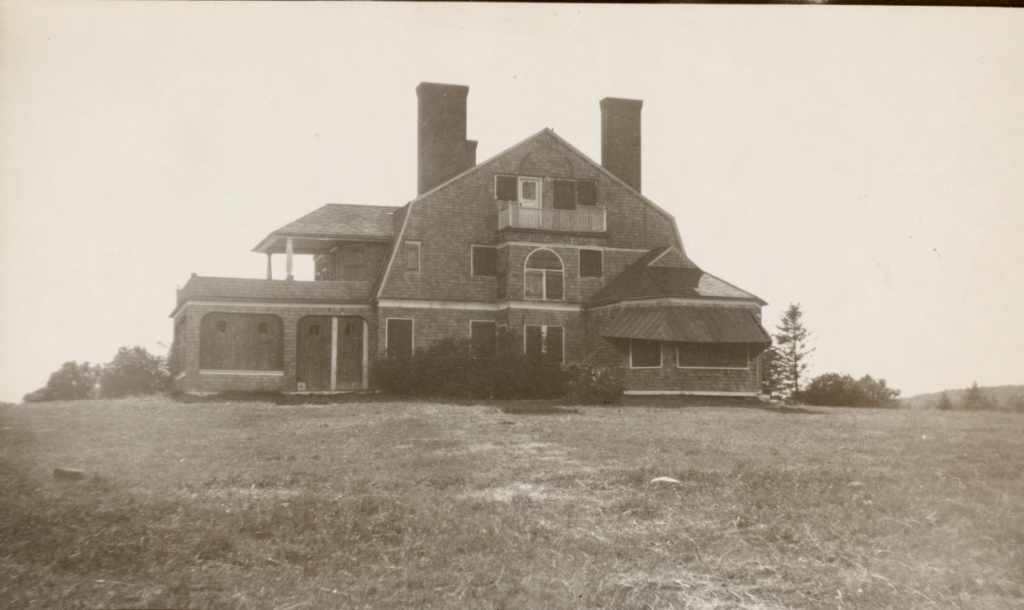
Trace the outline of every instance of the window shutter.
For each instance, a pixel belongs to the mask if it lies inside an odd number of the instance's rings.
[[[516,176],[504,176],[498,175],[496,178],[496,199],[503,201],[514,201],[518,200],[517,185],[518,181]]]
[[[474,354],[479,355],[492,355],[496,353],[496,342],[497,326],[495,322],[479,321],[472,321],[470,331],[471,347]]]
[[[570,210],[575,209],[576,203],[576,182],[569,180],[554,180],[554,209]]]
[[[411,357],[413,352],[413,324],[412,320],[398,319],[386,319],[387,331],[387,338],[386,357],[405,358]]]
[[[472,276],[493,277],[497,276],[496,252],[496,248],[484,246],[472,246]]]
[[[599,250],[580,249],[579,253],[580,257],[580,272],[579,274],[581,278],[601,278],[603,275],[603,253]]]
[[[576,185],[577,195],[577,203],[580,205],[597,205],[597,185],[595,181],[578,181]]]
[[[407,258],[406,269],[410,271],[419,272],[420,270],[420,244],[413,242],[406,242],[406,256]]]
[[[546,361],[559,364],[564,362],[563,345],[563,328],[559,326],[548,326],[546,329]]]

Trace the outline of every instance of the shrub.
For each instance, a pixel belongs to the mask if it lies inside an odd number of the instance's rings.
[[[74,361],[64,362],[61,368],[51,374],[46,386],[24,396],[24,402],[41,402],[61,400],[75,400],[87,398],[94,390],[101,367],[93,366],[86,362],[80,364]]]
[[[835,373],[827,373],[813,378],[806,388],[797,395],[798,399],[809,404],[828,406],[874,407],[897,408],[900,390],[888,388],[884,379],[875,380],[869,374],[857,381],[852,376]]]
[[[461,339],[447,338],[418,351],[410,358],[386,358],[377,363],[374,385],[383,391],[399,396],[497,398],[552,398],[562,396],[565,391],[565,372],[557,365],[529,360],[509,347],[516,344],[513,338],[501,338],[495,354],[476,354],[470,342]]]
[[[614,404],[622,396],[624,389],[624,384],[620,370],[599,366],[588,360],[580,362],[572,362],[563,367],[567,375],[566,386],[568,399],[577,404]]]
[[[954,407],[946,392],[942,392],[939,400],[936,406],[938,410],[953,410]]]
[[[151,354],[145,349],[141,347],[126,348],[122,346],[111,362],[104,366],[99,379],[101,397],[113,398],[160,393],[167,388],[169,377],[165,359]]]

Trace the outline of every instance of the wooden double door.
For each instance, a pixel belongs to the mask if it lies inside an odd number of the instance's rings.
[[[337,391],[365,389],[367,366],[366,340],[367,326],[363,318],[344,316],[307,316],[299,320],[297,331],[297,358],[296,381],[298,391]]]

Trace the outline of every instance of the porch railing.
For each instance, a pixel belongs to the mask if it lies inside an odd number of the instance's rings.
[[[597,207],[567,210],[544,208],[532,208],[513,205],[499,212],[498,223],[498,230],[511,228],[534,229],[568,232],[606,232],[606,209]]]

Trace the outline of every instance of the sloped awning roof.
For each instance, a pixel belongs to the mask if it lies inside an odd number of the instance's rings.
[[[607,320],[601,333],[605,337],[642,339],[694,343],[739,343],[767,345],[771,343],[770,335],[764,330],[751,312],[745,308],[732,306],[727,307],[696,306],[692,307],[654,306],[650,307],[628,307],[614,314]]]
[[[627,300],[666,298],[682,298],[702,300],[735,300],[754,301],[764,306],[764,301],[752,294],[740,289],[702,270],[680,251],[668,246],[650,251],[605,286],[590,299],[589,304],[594,305]]]
[[[327,204],[271,233],[257,245],[254,251],[262,253],[278,253],[284,251],[284,239],[292,237],[296,253],[305,253],[317,251],[332,240],[377,241],[390,241],[394,234],[394,213],[398,208],[387,206],[380,206],[345,204]]]

